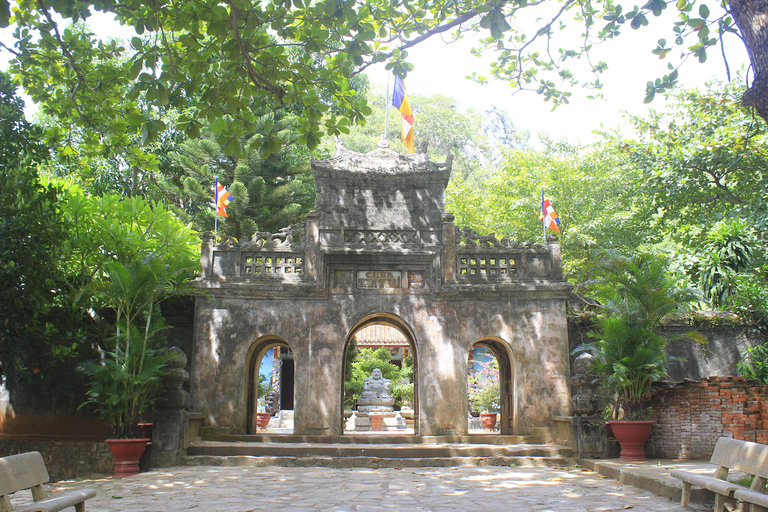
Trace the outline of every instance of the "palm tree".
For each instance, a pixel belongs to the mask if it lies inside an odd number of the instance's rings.
[[[625,419],[640,419],[643,414],[643,404],[648,397],[653,383],[662,379],[667,375],[666,366],[671,359],[665,352],[666,343],[672,338],[662,331],[663,321],[672,314],[686,310],[702,299],[697,292],[688,288],[678,288],[667,272],[668,261],[664,256],[654,253],[640,253],[628,256],[609,250],[602,250],[597,256],[594,270],[598,272],[603,286],[603,307],[607,314],[598,318],[596,330],[589,334],[598,341],[580,346],[577,351],[592,351],[595,355],[595,372],[603,378],[603,385],[608,388],[615,398],[614,412],[623,411]],[[702,342],[707,341],[699,332],[692,331],[674,338],[687,338]]]

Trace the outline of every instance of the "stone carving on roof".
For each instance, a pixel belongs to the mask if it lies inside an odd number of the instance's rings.
[[[460,228],[455,225],[456,238],[457,244],[461,250],[475,250],[484,251],[490,249],[497,249],[506,250],[511,249],[516,250],[530,249],[540,251],[546,251],[547,247],[540,244],[536,244],[532,241],[519,242],[511,240],[505,236],[500,241],[494,233],[487,235],[480,235],[473,229],[468,227]]]
[[[452,155],[448,155],[445,164],[437,164],[428,160],[426,143],[423,143],[414,155],[401,155],[387,147],[380,147],[367,153],[357,153],[346,148],[339,138],[336,143],[337,155],[326,160],[312,160],[313,167],[322,170],[337,170],[350,171],[356,173],[370,173],[393,174],[418,173],[450,169],[452,161]]]
[[[304,228],[303,224],[296,224],[280,229],[277,233],[263,232],[257,232],[252,236],[250,240],[239,241],[222,233],[222,240],[218,245],[218,249],[231,248],[283,250],[295,250],[304,245]]]

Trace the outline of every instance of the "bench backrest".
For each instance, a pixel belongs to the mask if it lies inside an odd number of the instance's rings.
[[[49,476],[43,459],[40,453],[35,451],[0,458],[0,495],[7,495],[22,490],[49,482]]]
[[[764,478],[768,478],[768,445],[722,437],[717,442],[710,463]]]

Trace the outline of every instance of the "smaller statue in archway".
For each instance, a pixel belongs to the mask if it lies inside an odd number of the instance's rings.
[[[390,412],[394,410],[394,405],[395,401],[392,392],[392,381],[383,377],[382,372],[379,368],[375,368],[372,372],[370,377],[364,378],[363,388],[360,397],[357,402],[359,412]]]
[[[265,410],[273,416],[277,414],[280,410],[279,396],[279,392],[273,388],[267,394],[265,398]]]

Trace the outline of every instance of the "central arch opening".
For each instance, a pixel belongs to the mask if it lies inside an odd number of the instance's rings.
[[[414,340],[411,330],[399,318],[384,314],[370,316],[359,322],[350,332],[346,341],[344,353],[342,397],[342,431],[347,435],[366,434],[384,434],[413,435],[418,433],[418,366]]]

